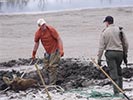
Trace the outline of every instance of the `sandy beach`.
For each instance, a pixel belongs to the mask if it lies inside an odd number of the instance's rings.
[[[65,11],[49,13],[28,14],[14,14],[0,15],[0,62],[7,61],[12,59],[25,58],[30,58],[34,42],[34,35],[38,27],[37,26],[36,22],[38,18],[45,18],[45,19],[49,25],[51,25],[56,28],[57,31],[59,32],[64,44],[64,48],[65,56],[63,57],[76,57],[80,58],[82,57],[89,58],[93,57],[96,58],[97,56],[99,37],[100,34],[104,28],[105,27],[103,23],[102,23],[105,16],[110,15],[114,16],[116,25],[125,27],[124,28],[124,30],[128,39],[130,47],[129,50],[129,59],[131,63],[133,59],[132,54],[133,56],[133,44],[132,46],[133,40],[133,33],[132,35],[133,29],[132,27],[133,23],[133,7],[124,7],[122,8],[111,8],[91,9],[83,9],[79,10]],[[42,46],[40,45],[37,55],[41,58],[43,57],[43,53],[45,52]]]

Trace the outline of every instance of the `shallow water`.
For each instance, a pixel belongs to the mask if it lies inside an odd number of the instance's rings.
[[[15,13],[32,12],[49,11],[53,11],[69,9],[82,8],[96,8],[113,7],[129,6],[133,6],[133,0],[0,0],[0,13]]]

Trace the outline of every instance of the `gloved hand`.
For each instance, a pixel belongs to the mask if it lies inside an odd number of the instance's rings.
[[[99,66],[101,66],[101,60],[99,60],[97,61]]]
[[[123,60],[126,66],[127,66],[128,61],[127,58],[127,53],[124,53],[123,51]]]
[[[32,58],[33,60],[37,57],[35,57],[36,53],[36,51],[33,51],[32,54]]]
[[[61,49],[60,54],[61,57],[64,56],[64,50],[63,52]]]

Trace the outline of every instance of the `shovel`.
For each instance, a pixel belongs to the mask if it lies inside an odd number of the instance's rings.
[[[92,64],[93,62],[96,66],[98,68],[105,74],[116,87],[124,96],[124,98],[125,96],[127,100],[131,100],[129,98],[124,92],[112,79],[102,68],[102,67],[97,64],[95,60],[96,59],[90,59],[92,60]]]

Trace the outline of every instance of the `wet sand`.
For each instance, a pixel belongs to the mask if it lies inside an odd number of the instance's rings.
[[[14,59],[23,58],[30,58],[31,56],[33,46],[34,42],[33,40],[35,31],[37,30],[37,26],[36,22],[38,18],[45,18],[45,19],[49,25],[51,25],[56,28],[58,32],[59,32],[64,44],[64,50],[65,54],[64,58],[71,57],[76,57],[80,58],[82,57],[89,58],[94,57],[95,59],[97,54],[98,48],[99,36],[105,26],[102,22],[105,16],[110,15],[114,16],[116,24],[116,25],[121,26],[123,26],[130,45],[129,52],[129,59],[131,63],[133,59],[132,54],[133,56],[133,44],[132,46],[133,40],[133,27],[132,29],[133,23],[133,7],[126,7],[124,8],[112,8],[92,9],[87,9],[79,10],[67,11],[48,13],[28,14],[24,14],[4,15],[0,15],[0,62],[2,62]],[[41,58],[43,57],[43,53],[45,52],[42,46],[40,45],[37,55]]]

